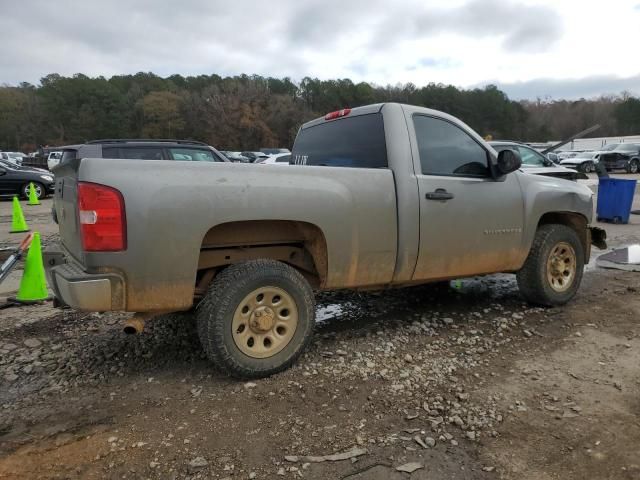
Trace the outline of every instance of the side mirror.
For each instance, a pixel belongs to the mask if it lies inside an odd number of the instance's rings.
[[[506,149],[499,152],[497,160],[497,170],[501,175],[505,175],[519,169],[522,165],[522,161],[519,153],[510,149]]]
[[[7,172],[6,169],[5,169],[1,167],[0,168],[0,176],[5,175],[6,175]]]

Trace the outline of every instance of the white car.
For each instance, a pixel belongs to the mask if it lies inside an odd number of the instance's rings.
[[[560,161],[560,165],[564,167],[575,169],[581,172],[587,173],[594,172],[596,169],[595,165],[598,163],[599,152],[587,151],[589,152],[582,152],[573,157],[564,159]]]
[[[27,155],[21,152],[0,152],[0,159],[11,162],[11,163],[19,165],[22,165],[23,157],[26,157]]]
[[[50,171],[54,168],[59,164],[62,157],[62,152],[60,151],[54,151],[49,153],[47,160],[47,164],[48,168]]]
[[[529,146],[517,142],[509,141],[492,141],[488,143],[498,152],[505,149],[517,150],[520,155],[522,162],[521,171],[532,174],[566,179],[574,181],[580,178],[587,178],[587,176],[560,165],[556,165],[550,160],[540,153]]]
[[[263,164],[276,164],[283,165],[283,164],[287,165],[290,163],[291,155],[290,153],[281,153],[279,154],[275,154],[263,159],[257,161],[254,163]]]
[[[611,144],[604,146],[601,150],[580,152],[569,158],[561,159],[560,164],[565,167],[575,169],[581,172],[588,173],[593,172],[596,170],[595,166],[599,160],[600,154],[615,150],[620,144]]]

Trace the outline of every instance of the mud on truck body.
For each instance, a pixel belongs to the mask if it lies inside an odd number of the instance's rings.
[[[150,316],[162,312],[191,311],[196,316],[199,336],[208,357],[225,372],[244,379],[267,376],[291,366],[310,341],[314,327],[314,291],[338,289],[383,289],[500,272],[514,272],[523,298],[538,305],[560,305],[570,300],[578,289],[592,244],[604,245],[603,231],[591,229],[592,191],[574,182],[522,172],[518,153],[507,149],[499,154],[463,122],[449,115],[425,108],[389,103],[342,110],[302,125],[292,151],[291,165],[275,167],[247,164],[80,158],[74,158],[57,166],[55,204],[61,238],[61,251],[46,254],[48,277],[59,303],[84,311],[127,311]]]

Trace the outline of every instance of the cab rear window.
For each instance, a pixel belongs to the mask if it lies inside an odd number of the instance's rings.
[[[383,121],[381,114],[377,113],[343,118],[338,120],[326,122],[301,130],[298,135],[292,150],[291,159],[291,164],[323,166],[333,166],[359,168],[387,168],[388,164]]]

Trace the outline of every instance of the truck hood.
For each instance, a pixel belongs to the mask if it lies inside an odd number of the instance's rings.
[[[564,167],[559,166],[549,167],[527,167],[523,166],[521,169],[522,173],[559,178],[567,180],[572,180],[574,181],[580,178],[589,178],[585,175],[579,173],[574,170]]]

